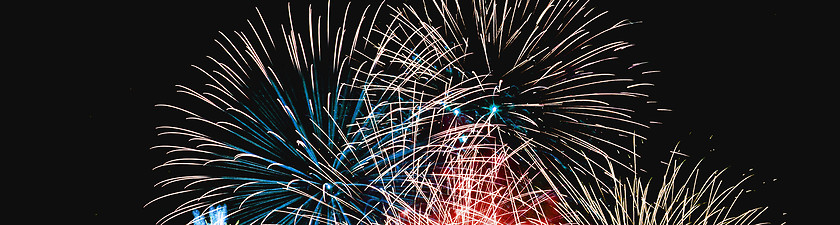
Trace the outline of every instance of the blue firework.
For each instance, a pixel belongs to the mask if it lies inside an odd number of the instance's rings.
[[[164,223],[180,215],[217,205],[224,204],[230,207],[229,217],[244,224],[263,223],[286,224],[375,224],[395,207],[389,203],[410,201],[418,190],[405,185],[405,180],[423,164],[409,164],[418,143],[423,139],[414,132],[421,122],[413,103],[380,100],[368,91],[377,89],[365,71],[372,65],[358,58],[365,49],[364,42],[380,6],[348,6],[337,9],[327,6],[327,13],[322,16],[313,15],[311,9],[301,24],[292,14],[292,5],[288,8],[289,24],[281,25],[282,35],[272,34],[258,9],[259,21],[247,23],[250,30],[222,34],[217,41],[221,50],[219,56],[208,56],[211,66],[192,66],[207,77],[207,84],[191,86],[178,85],[178,92],[190,97],[184,105],[162,104],[156,105],[187,114],[186,121],[158,127],[160,136],[174,136],[174,144],[157,145],[152,148],[165,150],[172,159],[155,168],[171,168],[179,174],[156,184],[163,187],[175,186],[185,188],[154,200],[178,196],[187,200],[158,222]],[[393,110],[404,106],[408,110]]]
[[[214,207],[210,207],[209,212],[205,213],[209,216],[209,223],[205,218],[205,214],[197,210],[193,210],[192,213],[194,218],[192,222],[195,225],[227,225],[226,221],[227,215],[227,209],[225,205],[219,205]]]

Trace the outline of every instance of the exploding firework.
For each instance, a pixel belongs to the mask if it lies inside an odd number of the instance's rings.
[[[152,148],[165,150],[172,159],[155,168],[169,168],[186,174],[163,180],[155,186],[181,186],[184,190],[172,192],[154,200],[182,196],[188,200],[157,222],[164,223],[180,215],[215,205],[225,204],[232,208],[228,216],[244,223],[313,224],[374,224],[387,214],[389,199],[407,196],[401,185],[403,171],[411,168],[404,166],[414,150],[415,135],[412,130],[416,120],[391,109],[396,104],[385,101],[372,100],[366,89],[367,77],[357,72],[369,64],[357,59],[361,38],[370,27],[381,6],[347,6],[336,9],[328,4],[322,17],[310,8],[305,19],[292,16],[293,6],[288,4],[289,23],[281,25],[282,35],[271,32],[258,9],[259,21],[246,23],[251,30],[220,34],[221,38],[216,41],[223,52],[220,58],[208,56],[212,66],[194,68],[209,78],[205,85],[192,87],[178,85],[179,91],[201,104],[190,104],[186,107],[170,104],[156,105],[187,114],[186,120],[178,124],[158,127],[159,135],[180,137],[175,144],[158,145]]]
[[[540,164],[526,165],[517,165],[516,154],[528,153],[520,148],[514,149],[501,145],[480,143],[438,148],[440,154],[445,154],[448,159],[428,176],[420,176],[410,182],[416,187],[424,187],[421,198],[413,204],[407,204],[400,208],[400,213],[390,216],[386,224],[418,225],[467,224],[564,224],[563,215],[568,212],[561,212],[565,208],[557,206],[562,200],[555,190],[541,189],[533,185],[532,181],[542,174],[529,172],[538,170],[524,170],[523,168],[543,168]]]
[[[589,185],[587,181],[592,177],[575,177],[574,179],[561,181],[568,187],[575,187],[567,190],[568,197],[575,200],[561,205],[569,212],[576,212],[568,215],[568,220],[580,224],[605,225],[646,225],[653,224],[676,225],[691,225],[700,224],[723,225],[727,224],[740,225],[752,224],[766,209],[766,207],[753,208],[739,213],[734,204],[745,190],[738,188],[749,176],[732,185],[726,185],[722,176],[724,171],[714,171],[707,176],[701,175],[699,163],[694,166],[689,174],[681,173],[684,162],[677,163],[672,154],[660,184],[651,186],[650,179],[637,176],[628,179],[613,175],[604,180],[612,180],[606,184]]]
[[[211,66],[193,66],[208,79],[204,85],[178,87],[191,103],[156,105],[188,115],[184,121],[158,127],[159,135],[170,137],[174,144],[157,145],[153,149],[165,150],[170,160],[155,168],[173,169],[177,175],[159,182],[156,186],[183,188],[151,201],[181,196],[187,200],[157,222],[161,224],[193,211],[196,224],[203,223],[205,214],[213,221],[236,221],[246,224],[562,224],[742,224],[753,221],[762,211],[757,208],[731,218],[724,204],[738,185],[721,190],[718,172],[702,183],[696,183],[699,175],[693,172],[682,186],[676,178],[681,166],[673,163],[654,202],[648,202],[647,186],[636,178],[622,183],[613,166],[637,170],[619,159],[636,159],[637,154],[620,141],[645,137],[636,132],[649,127],[639,112],[653,108],[639,106],[649,102],[642,75],[657,72],[645,69],[645,62],[626,62],[618,59],[632,43],[607,38],[609,33],[635,23],[624,19],[612,24],[604,23],[605,12],[599,12],[578,1],[459,1],[426,0],[419,9],[412,5],[347,5],[335,8],[328,2],[323,13],[314,12],[310,6],[305,17],[292,16],[293,6],[287,4],[288,22],[280,26],[281,32],[272,32],[258,9],[259,21],[247,21],[248,30],[219,34],[220,56],[208,56]],[[607,171],[607,179],[597,175]]]
[[[378,26],[376,32],[384,36],[381,41],[374,44],[380,50],[368,57],[375,66],[368,73],[378,85],[385,87],[380,95],[434,104],[447,111],[438,121],[456,120],[460,123],[476,123],[485,119],[500,126],[499,134],[514,145],[526,143],[536,146],[559,169],[568,169],[570,165],[582,166],[597,157],[616,162],[615,154],[634,154],[620,140],[628,140],[632,137],[644,138],[635,131],[648,128],[648,122],[643,122],[640,111],[654,110],[644,104],[649,102],[648,95],[643,93],[652,84],[638,81],[645,74],[657,72],[643,69],[645,62],[626,62],[618,59],[622,51],[633,46],[630,42],[608,39],[606,34],[635,23],[624,19],[614,24],[605,24],[601,19],[606,14],[587,7],[587,2],[571,1],[476,1],[468,2],[429,0],[422,3],[423,8],[416,8],[411,5],[392,7],[392,21],[386,26]],[[586,156],[591,152],[607,157]]]

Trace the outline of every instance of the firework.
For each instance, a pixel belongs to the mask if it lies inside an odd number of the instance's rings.
[[[740,213],[734,208],[735,203],[744,191],[738,188],[749,176],[732,185],[725,185],[722,177],[723,171],[714,171],[707,176],[701,175],[699,162],[695,165],[687,176],[680,172],[685,162],[677,163],[672,154],[660,185],[651,185],[650,180],[637,176],[628,179],[613,175],[603,180],[612,180],[606,185],[599,184],[589,185],[586,181],[592,177],[577,177],[561,182],[572,189],[566,189],[570,198],[576,201],[561,205],[570,212],[577,212],[568,215],[568,219],[578,224],[607,225],[646,225],[650,224],[681,225],[707,224],[716,225],[732,224],[737,225],[752,224],[765,211],[766,207],[753,208]]]
[[[633,43],[608,38],[609,33],[635,23],[627,20],[604,23],[605,12],[594,10],[584,1],[459,1],[425,0],[421,5],[344,5],[336,8],[328,2],[324,13],[315,12],[310,5],[305,17],[292,16],[293,6],[287,4],[288,22],[280,25],[281,32],[272,32],[258,9],[259,21],[247,21],[248,30],[219,34],[220,55],[207,57],[211,66],[192,66],[208,80],[201,86],[178,85],[179,91],[189,98],[189,103],[156,105],[188,115],[184,121],[158,127],[159,135],[171,138],[173,144],[153,146],[172,158],[156,168],[174,169],[176,175],[155,185],[165,188],[179,188],[149,203],[178,196],[187,200],[157,222],[164,223],[193,211],[194,224],[205,224],[205,214],[213,224],[236,220],[245,224],[609,224],[740,224],[751,222],[763,211],[757,208],[732,217],[725,203],[734,204],[736,186],[721,189],[718,171],[700,184],[698,173],[692,172],[683,184],[676,176],[682,165],[672,163],[654,202],[648,202],[648,186],[635,176],[624,183],[613,167],[624,167],[635,172],[639,168],[620,160],[638,158],[635,149],[628,148],[653,121],[644,122],[642,111],[653,109],[643,105],[649,101],[643,75],[658,72],[645,69],[645,62],[618,60]]]
[[[457,120],[461,123],[475,123],[484,119],[501,126],[500,134],[515,145],[526,143],[536,146],[559,169],[568,169],[568,165],[582,166],[595,158],[617,162],[616,154],[633,154],[620,139],[629,143],[630,137],[644,138],[635,131],[648,128],[648,122],[643,122],[639,111],[653,110],[644,103],[651,102],[643,91],[653,84],[637,81],[641,75],[656,72],[643,69],[645,62],[625,62],[618,59],[622,51],[634,45],[625,41],[607,39],[606,34],[636,22],[622,20],[613,24],[606,24],[600,20],[607,12],[598,12],[579,1],[476,1],[468,2],[428,0],[419,8],[409,5],[392,8],[393,19],[387,26],[379,26],[375,32],[384,36],[380,42],[374,42],[379,49],[376,54],[368,57],[375,66],[367,72],[382,89],[379,95],[439,105],[452,119],[440,118],[439,121]],[[586,156],[590,152],[608,157]]]
[[[179,215],[225,203],[231,209],[228,216],[244,223],[315,224],[372,224],[381,219],[388,209],[387,200],[407,195],[401,190],[402,170],[412,169],[401,165],[412,155],[415,137],[410,127],[416,125],[397,111],[391,110],[395,103],[371,100],[365,85],[367,78],[357,72],[369,64],[355,58],[363,32],[369,30],[380,6],[346,6],[336,9],[328,4],[324,15],[320,16],[310,8],[306,18],[295,18],[289,3],[289,23],[281,25],[282,35],[270,32],[258,9],[259,22],[246,22],[251,30],[221,34],[217,42],[223,52],[222,57],[208,56],[212,67],[193,66],[210,79],[205,85],[194,87],[178,85],[179,91],[201,104],[188,104],[188,108],[169,104],[156,105],[188,114],[185,122],[158,127],[159,135],[180,137],[178,144],[157,145],[152,148],[165,150],[172,159],[155,168],[171,168],[186,174],[159,181],[157,187],[180,186],[185,190],[175,191],[154,200],[179,196],[188,200],[157,222],[163,224]]]
[[[445,154],[448,159],[428,176],[420,176],[410,181],[415,187],[424,187],[421,198],[413,204],[400,207],[400,213],[390,216],[386,223],[391,224],[418,225],[434,224],[438,225],[449,224],[564,224],[562,208],[557,205],[562,200],[555,190],[541,189],[532,184],[533,180],[542,175],[523,168],[542,167],[538,164],[530,165],[516,165],[515,155],[525,153],[522,148],[512,149],[503,145],[480,143],[472,143],[446,148],[439,148],[441,154]]]

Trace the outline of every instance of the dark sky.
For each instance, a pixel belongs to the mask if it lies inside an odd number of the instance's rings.
[[[712,2],[656,1],[641,3],[601,3],[594,1],[597,6],[623,17],[644,22],[628,34],[646,51],[645,57],[663,72],[657,83],[657,99],[673,111],[659,120],[666,123],[653,129],[650,146],[673,148],[676,142],[693,157],[703,158],[706,170],[729,168],[728,173],[735,175],[746,173],[755,175],[747,188],[756,190],[743,198],[742,204],[753,206],[770,206],[763,219],[774,221],[808,221],[815,218],[809,212],[810,204],[821,201],[808,196],[830,190],[823,183],[825,167],[817,161],[833,149],[823,145],[825,132],[820,118],[823,102],[818,102],[816,91],[808,87],[818,80],[809,65],[817,40],[808,38],[814,31],[807,25],[811,17],[803,17],[805,7],[774,1],[751,1],[733,4],[724,1]],[[156,144],[154,126],[161,124],[153,105],[162,102],[175,91],[174,85],[197,74],[189,65],[205,61],[204,56],[216,50],[217,31],[241,30],[246,26],[245,19],[256,19],[255,3],[142,3],[137,4],[91,5],[70,5],[48,20],[55,28],[54,38],[37,39],[52,44],[61,57],[51,58],[71,65],[56,78],[59,93],[56,102],[72,105],[67,110],[53,111],[69,118],[62,121],[61,130],[69,134],[62,146],[68,150],[57,150],[59,172],[69,179],[59,186],[68,190],[66,202],[82,203],[73,210],[81,224],[147,224],[156,221],[162,210],[141,208],[146,203],[159,194],[149,188],[157,181],[150,169],[161,162],[160,154],[147,149]],[[283,12],[265,5],[263,17],[276,16],[281,19],[287,15],[269,15],[265,12]]]

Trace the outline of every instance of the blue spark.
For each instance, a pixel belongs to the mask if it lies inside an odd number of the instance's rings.
[[[193,210],[192,213],[194,217],[193,222],[194,225],[226,225],[227,210],[225,205],[220,205],[215,207],[210,207],[209,217],[210,221],[209,224],[205,221],[205,217],[201,214],[199,210]]]
[[[194,225],[207,225],[207,224],[203,215],[197,210],[193,210],[192,213],[194,217],[193,222]]]

